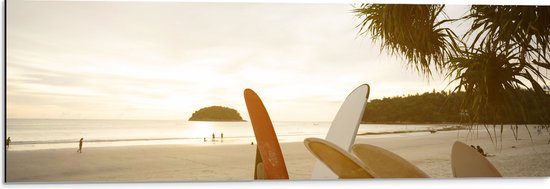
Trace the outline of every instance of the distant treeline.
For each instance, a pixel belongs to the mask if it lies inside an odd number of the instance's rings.
[[[465,93],[461,92],[453,93],[443,91],[438,93],[434,90],[432,93],[428,92],[420,94],[405,96],[389,97],[381,99],[373,99],[367,104],[362,121],[366,123],[455,123],[468,123],[468,111],[461,107]],[[527,112],[525,116],[517,115],[512,118],[503,122],[523,124],[523,123],[534,124],[545,124],[545,119],[541,117],[550,117],[550,95],[544,96],[544,103],[548,104],[544,110],[532,108],[529,107],[534,107],[530,101],[524,102]],[[532,95],[532,93],[524,92],[524,95]]]

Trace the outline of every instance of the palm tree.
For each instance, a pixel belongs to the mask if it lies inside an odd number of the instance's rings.
[[[489,124],[501,126],[501,132],[505,123],[521,122],[526,120],[525,102],[530,102],[536,106],[528,108],[541,109],[540,124],[550,125],[550,115],[549,106],[545,100],[545,92],[542,86],[546,86],[547,75],[542,74],[550,69],[550,63],[547,57],[550,53],[550,6],[507,6],[475,5],[470,7],[470,11],[465,16],[458,18],[449,18],[444,12],[445,5],[399,5],[363,4],[353,10],[363,21],[358,25],[361,35],[370,35],[374,41],[381,41],[382,50],[387,50],[393,55],[402,56],[407,64],[417,69],[422,74],[430,78],[432,72],[432,68],[446,75],[452,83],[457,82],[454,92],[462,91],[466,92],[461,108],[469,112],[469,124]],[[472,24],[466,33],[460,36],[454,33],[447,23],[462,21],[473,20]],[[526,91],[536,95],[524,95]]]

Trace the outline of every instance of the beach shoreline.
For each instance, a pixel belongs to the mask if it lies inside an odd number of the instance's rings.
[[[32,182],[99,182],[196,181],[219,181],[252,180],[253,176],[256,145],[244,144],[233,144],[215,143],[217,144],[197,145],[173,144],[113,147],[84,147],[82,154],[77,153],[76,148],[68,149],[31,150],[25,151],[7,151],[6,158],[6,179],[7,183]],[[452,144],[457,140],[470,144],[482,146],[487,153],[495,156],[487,157],[505,177],[527,177],[550,176],[550,144],[548,144],[549,135],[544,131],[542,135],[532,134],[532,142],[527,132],[521,132],[517,142],[509,130],[504,131],[501,145],[500,139],[496,147],[485,132],[471,132],[463,130],[455,131],[441,131],[433,134],[427,133],[415,133],[393,134],[389,137],[363,136],[357,136],[356,143],[366,143],[376,145],[387,149],[405,158],[434,178],[452,178],[450,163],[450,155]],[[282,142],[281,146],[289,174],[291,180],[306,180],[310,179],[315,159],[304,146],[301,142]]]

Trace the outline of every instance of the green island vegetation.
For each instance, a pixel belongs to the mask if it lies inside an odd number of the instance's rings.
[[[234,109],[228,107],[218,106],[212,106],[208,107],[202,108],[199,110],[194,112],[190,118],[189,117],[189,121],[244,121],[238,112]]]
[[[362,119],[362,123],[380,123],[405,124],[409,123],[416,124],[427,124],[468,123],[473,118],[466,109],[461,109],[465,93],[463,92],[457,92],[453,93],[444,91],[439,92],[434,91],[421,94],[404,96],[388,97],[381,99],[373,99],[367,104],[364,115]],[[530,100],[536,95],[526,90],[521,90],[523,99],[520,102],[522,107],[525,107],[525,116],[520,112],[516,112],[506,117],[500,117],[500,120],[490,120],[506,124],[545,124],[545,118],[550,117],[550,111],[545,110],[545,108],[535,105],[536,101]],[[550,105],[550,95],[546,95],[541,101],[545,104]],[[477,120],[483,122],[488,120]]]

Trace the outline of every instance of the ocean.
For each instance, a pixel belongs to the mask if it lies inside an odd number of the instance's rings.
[[[249,144],[255,141],[254,134],[250,122],[214,122],[171,120],[113,120],[57,119],[7,119],[6,131],[7,137],[11,137],[10,150],[33,150],[67,148],[77,148],[79,139],[84,137],[84,147],[128,146],[137,145],[178,144],[195,145],[240,144]],[[273,122],[274,128],[280,142],[293,142],[302,141],[306,138],[311,137],[324,138],[330,126],[330,122]],[[406,124],[361,124],[358,133],[363,133],[367,132],[378,133],[397,131],[411,131],[445,127],[450,125],[434,125],[428,124],[422,125]],[[362,137],[392,137],[399,136],[399,134],[384,134],[378,135],[359,136]],[[220,137],[223,132],[223,141]],[[215,138],[211,139],[214,133]]]

